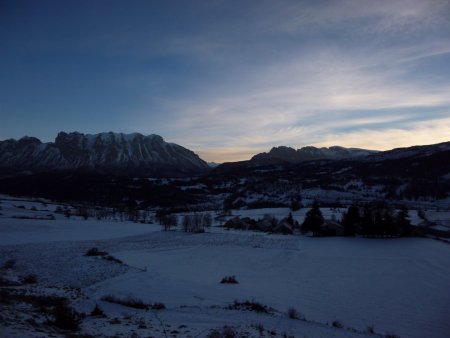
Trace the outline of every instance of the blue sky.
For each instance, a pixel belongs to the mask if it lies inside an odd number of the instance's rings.
[[[281,145],[297,147],[308,145],[325,146],[336,145],[378,149],[450,141],[450,0],[398,1],[263,1],[30,1],[4,0],[0,5],[0,139],[19,138],[25,134],[51,142],[59,131],[93,133],[107,131],[153,133],[192,149],[205,159],[218,162],[245,159],[256,153]]]

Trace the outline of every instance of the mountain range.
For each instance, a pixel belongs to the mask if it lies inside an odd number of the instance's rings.
[[[23,171],[40,172],[69,171],[90,172],[128,176],[180,176],[204,173],[209,169],[208,164],[192,151],[173,143],[167,143],[160,135],[151,135],[145,136],[139,133],[127,134],[110,132],[91,135],[76,132],[70,133],[60,132],[54,142],[42,143],[39,139],[32,137],[24,137],[18,140],[12,139],[0,142],[0,171],[5,172],[19,172]]]
[[[340,159],[364,156],[376,153],[377,151],[355,148],[347,148],[336,146],[325,148],[327,147],[318,148],[311,146],[304,147],[296,150],[290,147],[281,146],[272,148],[268,153],[261,153],[252,157],[250,161],[260,164],[273,164],[274,162],[281,161],[292,163],[298,163],[312,160],[329,159]]]
[[[34,196],[63,201],[78,201],[125,207],[135,206],[139,202],[140,207],[182,208],[179,210],[256,208],[287,207],[294,201],[309,204],[316,199],[331,206],[370,202],[375,200],[408,203],[421,206],[438,201],[442,207],[448,207],[450,192],[450,142],[382,151],[336,147],[325,148],[305,147],[297,150],[289,147],[276,147],[265,153],[258,154],[246,161],[224,163],[217,166],[205,162],[193,152],[179,145],[166,142],[159,135],[126,134],[109,132],[94,135],[60,132],[54,142],[43,143],[36,138],[30,137],[0,142],[0,193],[18,196]]]
[[[210,172],[219,174],[275,165],[289,166],[321,160],[332,161],[350,160],[360,162],[377,162],[415,156],[429,156],[437,152],[448,151],[450,147],[450,142],[433,145],[393,149],[389,151],[378,151],[355,148],[346,148],[337,146],[319,148],[311,146],[296,149],[284,146],[274,147],[270,151],[254,155],[250,160],[220,164],[207,163],[192,151],[174,143],[165,142],[161,136],[153,134],[145,136],[139,133],[128,134],[111,132],[95,134],[85,134],[77,132],[68,133],[60,132],[53,142],[44,143],[34,137],[24,137],[18,140],[11,139],[0,142],[0,173],[5,174],[36,173],[67,172],[84,172],[100,174],[111,174],[116,176],[155,177],[176,177],[198,175]]]

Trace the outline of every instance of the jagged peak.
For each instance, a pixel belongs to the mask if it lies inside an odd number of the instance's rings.
[[[40,144],[42,143],[41,140],[35,137],[24,136],[17,141],[20,143],[33,143]]]
[[[130,133],[104,132],[96,134],[86,134],[75,131],[71,132],[60,131],[57,135],[54,142],[42,143],[37,138],[23,138],[18,141],[9,141],[0,148],[6,151],[0,154],[0,159],[4,158],[4,166],[30,168],[38,171],[67,170],[87,170],[112,173],[133,173],[140,175],[147,173],[161,175],[171,173],[176,174],[198,173],[206,171],[208,167],[206,163],[192,151],[176,144],[166,143],[162,137],[156,134],[144,135],[140,133]]]
[[[297,149],[286,146],[278,146],[272,148],[268,153],[264,152],[253,156],[251,160],[256,162],[267,163],[275,161],[299,162],[311,160],[326,159],[339,159],[364,156],[375,153],[376,151],[354,148],[347,148],[340,146],[321,147],[307,146]]]
[[[146,138],[155,139],[161,141],[165,141],[160,135],[154,134],[144,135],[140,133],[136,132],[132,133],[112,132],[113,131],[106,132],[102,132],[94,134],[88,134],[81,133],[76,131],[67,133],[68,132],[60,131],[55,139],[55,140],[63,138],[85,137],[91,139],[98,139],[108,140],[112,138],[115,139],[124,139],[129,141],[138,138]]]

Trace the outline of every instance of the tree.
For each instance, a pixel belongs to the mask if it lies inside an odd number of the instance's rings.
[[[320,210],[319,206],[317,202],[315,202],[312,207],[306,214],[305,220],[304,221],[302,225],[302,231],[305,232],[311,231],[312,232],[314,236],[316,236],[322,233],[322,226],[324,223],[324,218]]]
[[[203,215],[203,225],[204,227],[208,227],[208,228],[212,226],[212,220],[213,222],[212,215],[209,213],[207,213]]]
[[[200,214],[196,213],[192,215],[184,215],[182,221],[183,230],[187,232],[204,232],[204,217]]]
[[[410,221],[409,219],[408,210],[404,207],[403,206],[397,214],[396,213],[395,222],[396,224],[399,232],[401,236],[407,236],[411,235],[412,230],[412,226]]]
[[[177,216],[173,214],[168,214],[170,215],[165,215],[160,217],[160,224],[163,225],[165,231],[169,231],[172,226],[177,226],[178,224],[178,218]]]
[[[286,219],[286,220],[289,224],[293,226],[294,224],[294,220],[291,212],[290,212],[287,218]]]
[[[382,235],[385,236],[396,236],[398,235],[398,231],[396,225],[394,221],[393,213],[391,208],[386,208],[384,210],[382,222],[382,230],[383,228]]]
[[[67,207],[64,209],[64,215],[66,218],[70,218],[72,214],[71,211],[71,209]]]
[[[290,205],[290,209],[293,211],[297,211],[301,209],[302,207],[302,206],[298,199],[296,198],[292,198],[291,201]]]
[[[375,232],[374,230],[375,228],[375,222],[373,214],[373,211],[369,204],[365,204],[363,208],[363,215],[361,221],[361,234],[364,236],[373,236]]]
[[[191,226],[191,215],[184,215],[182,219],[182,227],[185,232],[188,232]]]
[[[342,220],[342,224],[344,228],[344,236],[355,236],[356,234],[356,229],[359,224],[360,224],[361,218],[359,214],[359,208],[355,205],[351,205],[348,209],[346,213],[344,213]]]

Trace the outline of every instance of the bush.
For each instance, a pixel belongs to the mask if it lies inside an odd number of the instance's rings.
[[[104,251],[99,251],[99,249],[95,247],[94,247],[90,249],[85,253],[85,256],[106,256],[108,253]]]
[[[101,300],[111,303],[113,303],[121,305],[128,307],[140,309],[149,309],[149,305],[143,302],[142,300],[135,298],[130,297],[124,298],[117,297],[113,295],[106,295],[101,298]]]
[[[233,304],[229,306],[228,305],[228,309],[238,310],[242,310],[253,311],[259,313],[270,313],[272,309],[267,306],[255,301],[248,301],[240,302],[236,300],[235,300]]]
[[[258,332],[260,336],[262,336],[264,332],[264,326],[261,324],[257,324],[255,325],[254,326],[254,327]]]
[[[82,318],[81,314],[80,314],[69,306],[66,299],[63,299],[55,306],[52,312],[53,320],[47,321],[47,324],[52,325],[65,330],[69,330],[74,331],[78,330],[81,322]]]
[[[392,333],[389,333],[384,336],[386,338],[399,338],[401,337],[397,335]]]
[[[92,316],[105,317],[105,313],[104,312],[98,305],[97,303],[92,311],[91,310],[90,316]]]
[[[165,305],[165,304],[158,302],[156,302],[151,305],[151,309],[156,310],[162,310],[166,308]]]
[[[373,325],[368,325],[366,328],[366,332],[370,334],[375,334],[375,330]]]
[[[332,326],[336,328],[342,328],[344,327],[342,323],[343,322],[337,321],[339,320],[335,320],[332,322]]]
[[[221,331],[220,331],[216,329],[211,331],[207,336],[207,338],[235,338],[239,337],[239,335],[237,331],[233,328],[228,326],[224,326]]]
[[[148,310],[148,309],[157,310],[161,310],[166,308],[164,303],[157,302],[150,304],[145,303],[141,300],[136,298],[130,297],[123,298],[117,297],[113,295],[106,295],[101,298],[101,300],[108,302],[117,304],[128,307],[139,309],[143,309]]]
[[[21,290],[7,289],[0,289],[0,302],[7,303],[14,303],[12,302],[20,303],[26,303],[31,305],[42,313],[53,313],[53,309],[61,304],[61,303],[68,304],[68,300],[62,297],[49,295],[40,295],[26,294],[19,291]]]
[[[238,284],[238,282],[235,277],[234,275],[232,276],[227,276],[223,277],[220,283],[223,284]]]
[[[287,313],[289,318],[292,319],[300,320],[304,320],[304,317],[294,308],[292,307],[288,309]]]
[[[24,284],[36,284],[37,282],[37,276],[33,274],[29,274],[25,276],[21,279],[21,282]]]
[[[7,261],[3,263],[2,268],[3,269],[12,269],[16,264],[16,260],[14,259],[11,259],[7,260]]]

